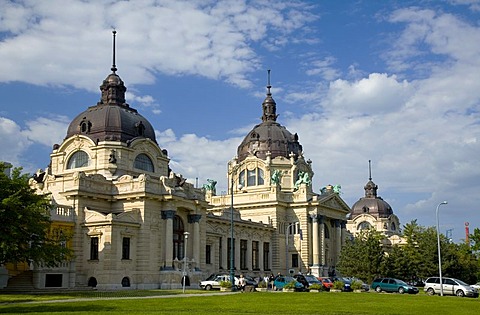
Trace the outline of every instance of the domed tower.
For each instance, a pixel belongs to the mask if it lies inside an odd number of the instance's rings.
[[[292,135],[285,127],[277,123],[276,104],[272,96],[270,82],[267,83],[267,95],[262,104],[263,114],[261,118],[262,122],[254,127],[247,135],[237,149],[238,163],[244,160],[249,156],[255,156],[265,160],[268,154],[272,160],[278,156],[288,158],[292,156],[296,160],[302,152],[302,148],[297,134]]]
[[[262,121],[248,133],[238,147],[237,156],[228,163],[228,195],[217,196],[213,193],[206,195],[212,206],[210,213],[218,216],[231,217],[237,225],[249,224],[245,222],[259,222],[273,228],[274,232],[270,239],[260,251],[266,255],[265,259],[255,259],[268,268],[286,274],[309,269],[315,275],[327,275],[337,262],[346,233],[345,226],[345,217],[351,210],[338,194],[332,191],[319,194],[314,192],[312,186],[313,173],[311,160],[305,160],[302,147],[297,134],[293,134],[277,122],[276,101],[272,98],[269,69],[266,96],[262,104]],[[241,253],[230,256],[241,256],[249,251],[249,243],[244,240],[247,236],[231,229],[232,233],[239,233],[230,237],[231,246],[225,243],[222,247],[239,248]],[[248,265],[243,265],[240,258],[240,270],[247,269]]]
[[[353,205],[347,225],[348,230],[353,234],[356,234],[362,230],[372,228],[383,233],[388,236],[400,233],[399,218],[394,214],[390,205],[377,194],[378,186],[372,181],[371,170],[371,162],[369,159],[369,180],[364,187],[365,192],[365,196],[361,198]]]
[[[245,137],[237,150],[237,157],[229,163],[229,182],[235,182],[233,190],[255,191],[279,186],[283,190],[296,191],[302,182],[311,192],[311,181],[313,174],[310,161],[305,162],[298,134],[293,134],[277,122],[276,103],[272,96],[270,81],[270,70],[268,70],[268,80],[266,97],[262,104],[262,122],[254,127]]]
[[[87,174],[100,174],[108,178],[117,178],[123,175],[129,174],[133,176],[137,176],[144,173],[159,176],[168,176],[168,159],[166,150],[161,150],[157,143],[154,129],[148,120],[127,104],[125,98],[126,86],[118,74],[115,62],[115,43],[116,31],[113,31],[113,61],[110,74],[103,81],[100,87],[101,95],[100,101],[95,105],[89,107],[73,119],[68,127],[66,137],[61,145],[54,145],[51,167],[55,173],[71,173],[79,170]]]

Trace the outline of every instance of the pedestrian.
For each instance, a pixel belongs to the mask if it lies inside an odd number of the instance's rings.
[[[244,274],[241,274],[239,279],[239,283],[240,289],[242,293],[245,291],[246,281],[243,275]]]

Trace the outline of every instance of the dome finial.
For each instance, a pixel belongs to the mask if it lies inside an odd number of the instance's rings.
[[[267,96],[271,96],[271,90],[270,92],[271,87],[270,80],[270,74],[271,70],[269,68],[267,71]]]
[[[369,180],[371,181],[372,180],[371,169],[371,160],[367,161],[369,162]]]
[[[115,44],[116,34],[117,33],[115,29],[114,28],[112,32],[113,36],[113,58],[112,67],[111,69],[114,74],[117,70],[115,62],[115,58],[116,46]]]
[[[276,111],[276,104],[272,97],[271,91],[270,78],[270,73],[271,69],[267,70],[267,94],[265,99],[263,103],[262,104],[263,110],[262,121],[276,121],[277,116]]]

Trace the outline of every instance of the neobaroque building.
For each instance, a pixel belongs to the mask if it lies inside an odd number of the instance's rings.
[[[384,236],[383,243],[387,248],[396,244],[401,244],[405,242],[400,236],[400,222],[398,217],[394,214],[391,206],[378,195],[378,187],[372,180],[370,162],[369,160],[369,180],[364,187],[365,192],[365,196],[359,199],[353,206],[347,222],[347,230],[354,236],[361,232],[362,230],[373,229],[383,234]]]
[[[35,261],[28,266],[33,288],[57,287],[66,288],[96,287],[100,289],[121,289],[180,288],[184,278],[186,285],[196,288],[198,281],[213,273],[229,272],[232,262],[236,274],[243,273],[258,276],[273,273],[311,272],[316,275],[326,275],[334,268],[346,236],[346,216],[351,210],[334,187],[328,185],[318,193],[313,192],[312,161],[305,159],[298,135],[290,132],[277,122],[276,104],[267,84],[267,95],[262,105],[262,121],[247,134],[238,148],[236,157],[227,163],[229,190],[226,195],[216,195],[214,181],[202,188],[195,187],[170,169],[168,151],[159,147],[153,127],[147,119],[125,102],[126,87],[117,73],[114,57],[111,72],[100,86],[101,98],[97,104],[89,107],[72,120],[62,143],[54,145],[49,168],[38,172],[30,183],[39,193],[51,195],[52,209],[51,217],[58,232],[71,235],[71,240],[66,246],[73,248],[74,258],[54,268],[47,268]],[[14,286],[15,278],[12,273],[8,284]]]

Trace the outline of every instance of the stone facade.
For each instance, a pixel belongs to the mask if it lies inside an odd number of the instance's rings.
[[[239,156],[228,163],[229,194],[216,196],[214,181],[202,188],[195,187],[170,169],[168,153],[157,145],[153,128],[147,120],[125,102],[125,86],[112,65],[112,72],[101,84],[102,97],[97,105],[89,107],[72,121],[63,143],[54,145],[49,168],[39,171],[30,183],[40,194],[50,194],[52,205],[52,219],[57,229],[72,236],[68,245],[73,249],[74,258],[55,268],[46,268],[37,262],[32,264],[34,287],[80,288],[89,286],[101,289],[131,289],[180,288],[184,280],[189,287],[198,287],[198,282],[213,273],[228,273],[232,266],[236,274],[242,273],[257,276],[273,273],[311,272],[316,275],[327,275],[336,264],[346,235],[345,222],[350,209],[330,185],[319,194],[313,192],[312,182],[313,174],[310,160],[305,160],[298,138],[276,122],[276,105],[271,95],[269,85],[267,96],[263,104],[263,122],[254,128],[240,145],[238,150]]]

